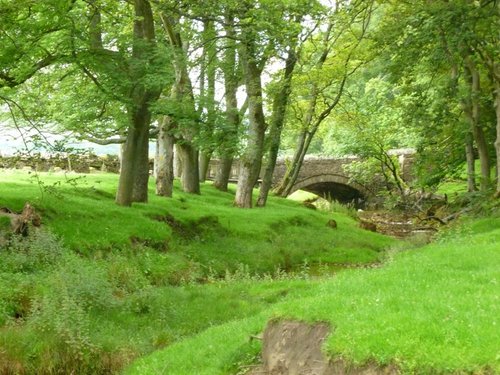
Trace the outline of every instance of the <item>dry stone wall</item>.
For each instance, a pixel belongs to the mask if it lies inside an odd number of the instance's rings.
[[[120,168],[120,161],[116,155],[107,155],[103,156],[91,155],[64,155],[60,154],[50,156],[30,155],[0,156],[0,168],[5,169],[18,169],[42,172],[56,171],[71,171],[81,173],[104,172],[118,173]]]

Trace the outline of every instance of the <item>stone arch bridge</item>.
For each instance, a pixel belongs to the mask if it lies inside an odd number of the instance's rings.
[[[292,193],[298,190],[304,190],[320,196],[336,200],[343,203],[353,202],[357,205],[364,201],[375,196],[383,187],[381,178],[376,178],[369,184],[362,184],[355,181],[350,175],[346,166],[352,163],[360,160],[360,158],[355,156],[340,158],[314,158],[310,157],[305,159],[297,179],[292,189]],[[414,157],[414,151],[409,149],[402,149],[398,150],[393,150],[389,153],[398,157],[404,181],[408,181],[412,179],[411,169]],[[287,160],[281,159],[277,163],[273,177],[273,184],[275,185],[279,183],[283,177],[287,168]],[[231,176],[231,181],[236,182],[239,174],[240,165],[236,160],[232,167]],[[214,178],[218,160],[212,160],[210,164],[207,176],[209,180]],[[260,175],[263,176],[263,168]]]

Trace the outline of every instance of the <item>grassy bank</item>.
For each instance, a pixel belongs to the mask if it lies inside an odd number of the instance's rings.
[[[42,174],[37,178],[22,172],[0,172],[0,206],[20,211],[26,201],[31,202],[42,216],[42,230],[28,239],[13,240],[9,246],[0,250],[0,373],[55,374],[77,373],[81,374],[116,373],[133,359],[197,334],[212,326],[258,315],[285,298],[308,296],[311,283],[303,278],[312,266],[319,268],[330,266],[377,263],[386,256],[384,251],[396,241],[386,237],[359,229],[355,220],[344,214],[309,210],[297,202],[271,198],[267,208],[242,211],[232,206],[234,191],[220,193],[209,184],[202,185],[202,196],[185,195],[176,188],[173,199],[155,197],[151,186],[150,202],[128,208],[115,206],[113,196],[118,176],[109,174],[84,176],[80,175]],[[339,227],[333,230],[325,224],[334,217]]]
[[[340,357],[357,365],[371,361],[383,365],[394,364],[404,373],[428,374],[433,373],[461,373],[492,374],[500,372],[498,328],[500,312],[498,281],[500,277],[500,217],[466,222],[450,230],[435,243],[416,250],[395,254],[385,266],[379,269],[346,271],[331,279],[309,282],[306,293],[298,298],[292,295],[253,316],[212,328],[138,361],[128,370],[127,374],[231,374],[256,360],[260,347],[259,342],[249,340],[250,336],[261,332],[270,318],[282,318],[329,322],[334,330],[324,346],[329,356]]]
[[[66,246],[78,253],[95,257],[117,249],[126,251],[134,247],[146,247],[163,253],[196,262],[217,272],[236,269],[242,263],[259,272],[274,272],[277,266],[287,269],[297,266],[306,259],[312,263],[370,263],[378,260],[380,251],[391,243],[390,239],[358,229],[354,220],[347,215],[326,213],[306,209],[298,203],[281,199],[271,199],[265,209],[239,210],[233,207],[234,187],[227,193],[219,192],[209,184],[202,186],[202,195],[190,195],[182,193],[177,186],[172,200],[155,196],[151,185],[150,203],[144,204],[134,204],[132,208],[115,206],[113,195],[116,189],[117,176],[110,174],[65,176],[60,174],[42,174],[41,179],[46,191],[42,193],[36,179],[29,175],[15,172],[0,174],[0,205],[20,210],[26,201],[31,201],[41,213],[44,226],[61,238]],[[327,221],[333,218],[338,222],[338,230],[334,231],[326,227]]]

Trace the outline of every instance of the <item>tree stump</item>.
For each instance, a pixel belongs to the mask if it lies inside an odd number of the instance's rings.
[[[41,218],[39,214],[37,214],[34,208],[30,203],[26,202],[23,209],[20,213],[17,213],[8,208],[4,207],[0,208],[0,217],[7,218],[10,220],[10,227],[6,230],[2,227],[0,230],[3,232],[8,232],[5,234],[13,234],[27,236],[29,233],[29,229],[30,225],[36,227],[40,227],[41,223]]]

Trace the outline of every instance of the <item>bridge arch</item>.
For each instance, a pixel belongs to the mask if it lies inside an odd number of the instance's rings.
[[[369,194],[368,190],[363,185],[349,180],[349,178],[345,176],[336,174],[319,174],[302,179],[296,182],[292,189],[291,193],[300,190],[308,191],[320,196],[327,197],[337,200],[343,203],[349,203],[354,201],[357,205],[366,199]]]

